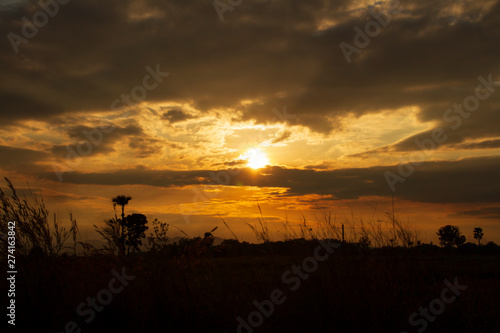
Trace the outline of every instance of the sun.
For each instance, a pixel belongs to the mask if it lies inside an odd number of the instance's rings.
[[[263,151],[258,148],[250,148],[246,153],[240,156],[241,159],[245,159],[248,160],[247,167],[253,168],[254,169],[258,169],[264,167],[269,164],[269,161],[266,155]]]

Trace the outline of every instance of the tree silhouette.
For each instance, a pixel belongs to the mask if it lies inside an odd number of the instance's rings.
[[[480,242],[484,235],[482,228],[478,227],[477,227],[475,228],[474,229],[474,238],[477,239],[479,247],[481,245]]]
[[[123,195],[119,195],[112,199],[113,207],[114,208],[118,205],[122,207],[122,211],[120,223],[121,229],[120,238],[120,242],[121,250],[124,251],[125,247],[124,241],[125,235],[124,231],[125,227],[125,218],[124,209],[125,205],[127,205],[132,198],[133,197]]]
[[[127,205],[132,198],[133,197],[123,195],[119,195],[112,199],[113,206],[114,208],[117,204],[118,205],[122,207],[122,212],[121,217],[122,215],[122,221],[125,217],[124,210],[125,205]]]
[[[440,244],[443,246],[449,247],[456,246],[458,247],[464,244],[466,240],[466,237],[462,235],[461,234],[459,229],[458,226],[447,225],[442,227],[438,230],[437,234],[439,237]]]
[[[126,217],[124,225],[126,230],[126,233],[124,238],[124,242],[127,247],[127,254],[129,254],[131,250],[135,251],[139,251],[139,245],[142,245],[142,241],[141,238],[145,238],[145,231],[149,228],[146,225],[148,221],[146,216],[142,214],[131,214]]]

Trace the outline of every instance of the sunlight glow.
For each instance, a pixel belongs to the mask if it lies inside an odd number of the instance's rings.
[[[261,168],[269,164],[269,161],[265,153],[261,150],[257,148],[251,148],[244,154],[240,156],[240,159],[248,160],[247,167],[249,167],[255,169]]]

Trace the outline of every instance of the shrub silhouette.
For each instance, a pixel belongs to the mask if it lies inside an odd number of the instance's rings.
[[[451,247],[455,246],[458,247],[464,244],[466,240],[466,237],[462,235],[458,227],[458,226],[447,225],[440,228],[437,233],[441,245],[447,247]]]
[[[107,245],[103,249],[110,254],[116,254],[117,252],[121,256],[128,254],[132,251],[139,251],[139,246],[143,244],[141,238],[145,238],[145,232],[148,228],[147,223],[147,217],[142,214],[132,214],[123,219],[114,218],[105,220],[105,225],[102,227],[94,225],[95,230],[107,241]]]
[[[147,223],[147,217],[142,214],[132,214],[127,216],[124,220],[123,226],[125,231],[124,236],[124,243],[126,246],[127,254],[129,254],[131,250],[136,252],[139,251],[139,245],[142,245],[142,241],[141,238],[145,238],[145,232],[148,228]]]
[[[162,222],[157,219],[152,220],[152,231],[147,238],[150,250],[156,251],[160,251],[164,249],[168,245],[169,239],[167,233],[169,228],[169,224]]]

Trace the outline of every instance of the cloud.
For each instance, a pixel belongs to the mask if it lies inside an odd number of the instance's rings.
[[[485,207],[475,210],[470,210],[461,212],[456,215],[460,216],[475,217],[493,219],[500,219],[500,207]]]
[[[113,130],[108,133],[103,133],[103,138],[108,140],[114,142],[123,138],[124,137],[142,135],[143,131],[141,127],[137,125],[129,125],[122,127],[109,124],[109,126],[113,126]],[[71,139],[75,139],[81,141],[88,141],[91,134],[95,133],[96,129],[88,126],[79,125],[71,127],[67,130],[67,134]]]
[[[487,140],[479,142],[467,143],[458,144],[454,146],[455,148],[460,149],[493,149],[500,148],[500,139],[495,139],[493,140]]]
[[[500,136],[500,128],[494,124],[500,121],[500,116],[497,109],[500,104],[496,104],[480,106],[478,110],[468,115],[468,118],[456,118],[461,119],[459,123],[445,124],[417,134],[409,137],[393,145],[391,148],[396,151],[408,151],[420,149],[416,141],[422,142],[433,138],[432,132],[438,129],[443,131],[444,142],[435,145],[437,147],[456,146],[470,139],[487,138],[496,137]],[[500,99],[500,88],[497,95],[494,99]],[[456,129],[452,128],[456,124]]]
[[[29,149],[5,146],[0,145],[0,156],[3,156],[0,160],[0,168],[6,170],[14,172],[31,172],[44,170],[40,166],[36,165],[39,162],[46,160],[49,156],[49,154],[42,152]]]
[[[491,105],[480,106],[474,113],[469,113],[468,118],[459,117],[454,113],[455,120],[452,124],[440,122],[439,126],[434,126],[427,130],[406,137],[399,141],[392,144],[349,156],[354,157],[365,157],[375,154],[382,154],[394,152],[407,152],[416,151],[424,149],[439,149],[443,148],[452,149],[487,149],[498,148],[498,140],[483,140],[500,136],[500,127],[496,125],[500,120],[500,115],[498,111],[499,104],[494,103]],[[494,99],[500,98],[500,87],[497,95]],[[481,141],[478,143],[471,143],[466,141]],[[443,114],[448,110],[444,109]]]
[[[48,117],[62,113],[63,109],[56,101],[52,101],[46,98],[29,95],[28,92],[10,91],[8,87],[7,90],[0,91],[0,102],[1,108],[0,114],[4,120],[3,125],[7,125],[12,124],[15,120],[24,119],[46,119]]]
[[[477,109],[454,125],[442,118],[446,111],[475,93],[479,76],[500,79],[500,44],[496,42],[500,28],[500,2],[492,0],[463,1],[443,0],[401,1],[401,12],[391,14],[391,22],[347,63],[339,43],[354,44],[355,26],[364,31],[367,23],[374,20],[371,10],[383,11],[383,2],[345,0],[275,1],[244,1],[220,21],[211,1],[109,0],[72,1],[61,7],[55,17],[15,53],[8,38],[0,38],[0,110],[1,154],[10,157],[0,162],[2,170],[37,175],[44,180],[58,180],[49,164],[65,158],[68,148],[76,150],[96,127],[97,118],[113,123],[116,130],[94,138],[100,143],[93,146],[92,155],[73,172],[63,173],[67,184],[119,185],[132,184],[165,187],[207,184],[211,182],[210,169],[240,167],[245,163],[236,157],[252,146],[265,146],[270,157],[280,159],[279,165],[256,171],[241,169],[239,174],[231,176],[229,186],[279,187],[287,190],[282,195],[290,196],[314,194],[335,200],[392,194],[383,177],[385,170],[396,172],[397,166],[379,166],[396,163],[394,156],[421,149],[417,143],[431,138],[434,129],[443,128],[447,139],[435,148],[447,161],[427,161],[417,167],[413,175],[397,186],[396,197],[408,200],[439,203],[480,202],[499,202],[498,157],[461,158],[485,153],[477,149],[499,149],[500,127],[500,86]],[[0,35],[22,34],[22,17],[32,18],[39,7],[37,2],[30,1],[14,3],[0,8]],[[113,110],[114,101],[126,99],[139,92],[148,73],[147,66],[171,73],[159,85],[120,110]],[[355,169],[354,162],[349,157],[364,158]],[[285,109],[287,114],[273,112]],[[372,124],[365,119],[378,120]]]
[[[88,148],[83,148],[85,151],[85,153],[81,154],[74,152],[78,152],[78,144],[69,144],[67,145],[54,145],[50,148],[50,152],[57,158],[66,158],[69,156],[72,158],[78,157],[79,158],[84,158],[90,156],[102,155],[106,155],[117,151],[113,148],[105,145],[92,146],[91,152],[87,154],[86,152]]]
[[[232,161],[228,161],[228,162],[214,164],[214,167],[220,166],[231,167],[240,166],[248,163],[248,160],[236,160]]]
[[[382,167],[356,168],[322,171],[284,168],[275,166],[256,171],[248,169],[234,169],[230,172],[201,170],[191,171],[173,171],[153,170],[143,167],[106,173],[67,173],[64,178],[65,182],[79,184],[124,185],[147,185],[164,187],[177,186],[219,184],[234,186],[283,187],[288,189],[284,195],[291,196],[310,194],[329,196],[332,200],[345,199],[355,199],[367,196],[386,196],[392,194],[383,175],[387,171],[397,172],[397,167]],[[471,158],[455,161],[426,162],[417,167],[413,175],[407,178],[405,182],[398,185],[395,196],[402,199],[430,203],[493,202],[500,201],[500,176],[498,169],[500,157],[487,157]],[[41,178],[55,179],[54,174],[42,173]],[[216,179],[222,179],[222,183],[217,183]]]
[[[58,15],[26,44],[20,44],[20,55],[15,55],[7,38],[1,40],[0,66],[4,79],[0,85],[0,111],[3,118],[11,122],[24,119],[42,119],[53,115],[90,110],[110,111],[112,102],[141,83],[146,74],[145,67],[159,64],[163,70],[171,72],[171,76],[147,95],[147,102],[188,102],[203,112],[213,109],[234,109],[242,112],[242,119],[253,119],[259,123],[284,122],[294,125],[302,124],[317,132],[327,133],[341,129],[341,119],[349,114],[359,115],[417,105],[422,108],[421,121],[435,121],[441,119],[443,110],[470,94],[477,76],[492,73],[497,77],[499,46],[492,42],[499,27],[499,3],[485,0],[468,3],[450,17],[448,0],[401,3],[402,13],[392,15],[391,22],[347,65],[339,45],[342,41],[353,44],[356,26],[362,29],[373,18],[361,2],[316,0],[305,3],[273,2],[249,2],[226,14],[224,24],[219,21],[212,4],[202,0],[185,2],[142,0],[124,2],[116,0],[105,1],[90,0],[82,2],[73,1],[61,7]],[[5,36],[10,32],[20,33],[19,19],[23,16],[31,17],[37,6],[26,5],[2,13],[3,19],[0,23],[0,33]],[[297,117],[291,119],[276,119],[272,111],[285,105]],[[177,110],[170,110],[165,115],[172,122],[182,121],[187,115]],[[498,134],[484,118],[470,125],[470,130],[478,132],[479,126],[485,125]],[[479,54],[482,58],[469,66],[462,66],[465,61],[476,59]]]
[[[134,137],[137,141],[137,137],[145,135],[142,128],[140,126],[132,124],[121,127],[112,123],[106,125],[113,130],[102,131],[98,126],[94,127],[79,125],[69,127],[66,131],[66,135],[68,136],[72,143],[65,145],[53,145],[50,150],[56,157],[65,158],[68,156],[79,157],[77,158],[88,157],[98,155],[104,155],[117,151],[113,147],[114,144],[120,141],[124,141],[125,138]],[[73,153],[80,151],[80,149],[86,152],[84,153]],[[90,153],[86,153],[90,149]]]
[[[186,113],[181,110],[176,109],[172,109],[162,114],[162,119],[168,120],[167,121],[172,124],[183,121],[194,118],[194,117]]]
[[[271,139],[271,143],[274,144],[276,144],[282,142],[286,140],[290,137],[292,133],[289,131],[283,131],[279,133],[277,133],[275,137]]]
[[[153,156],[161,153],[163,145],[162,141],[156,139],[134,138],[129,141],[129,147],[135,151],[135,156],[139,158],[144,158]]]

